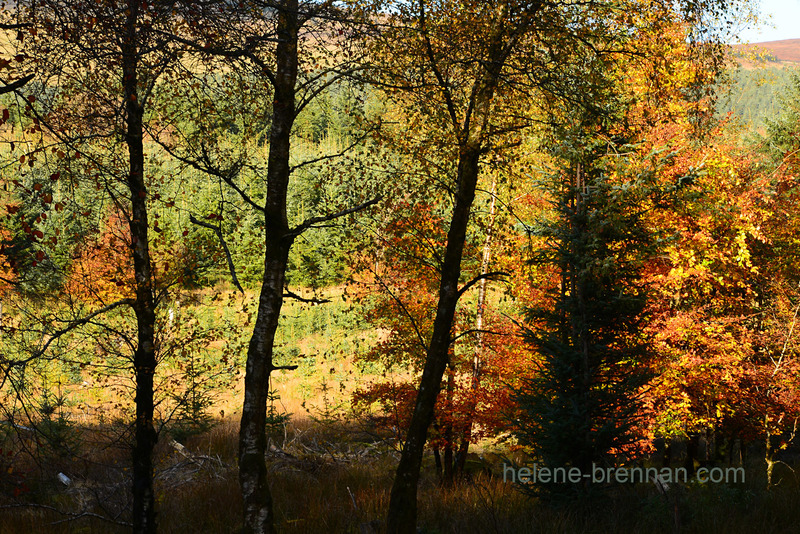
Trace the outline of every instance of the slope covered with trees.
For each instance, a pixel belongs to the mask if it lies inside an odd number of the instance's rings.
[[[778,107],[752,101],[752,71],[740,71],[734,102],[768,118],[743,136],[743,123],[724,114],[723,75],[734,62],[712,23],[733,15],[726,2],[271,2],[86,2],[30,0],[2,9],[0,163],[0,531],[84,528],[89,531],[399,532],[538,531],[550,520],[578,532],[597,517],[608,528],[671,532],[704,524],[695,507],[714,500],[717,513],[734,521],[747,495],[768,509],[800,496],[789,478],[798,418],[800,265],[797,163],[799,82],[792,70],[779,71],[787,86]],[[709,469],[724,467],[748,478],[703,485]],[[565,473],[578,477],[530,480],[531,467]],[[660,481],[620,479],[636,469],[654,469]],[[597,501],[625,516],[596,516]],[[191,507],[206,499],[220,506]]]

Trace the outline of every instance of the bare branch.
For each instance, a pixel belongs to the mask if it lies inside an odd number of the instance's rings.
[[[241,161],[238,161],[227,170],[216,168],[213,164],[205,146],[201,146],[201,156],[200,160],[193,159],[182,155],[154,136],[154,138],[159,145],[166,150],[169,155],[192,168],[208,175],[218,177],[234,190],[245,202],[258,211],[264,212],[264,208],[258,204],[243,190],[234,182],[234,178],[241,170],[244,165]]]
[[[454,342],[462,337],[475,333],[486,334],[501,336],[507,336],[507,333],[490,330],[484,329],[468,329],[455,336],[451,339],[451,343]]]
[[[0,30],[10,30],[28,28],[34,25],[31,23],[16,23],[14,24],[0,23]]]
[[[210,229],[214,231],[218,238],[226,258],[233,284],[244,295],[244,291],[238,279],[235,268],[229,248],[219,225],[214,225],[198,220],[192,215],[190,215],[190,222],[196,225]]]
[[[50,335],[42,348],[32,354],[33,355],[24,360],[13,362],[12,365],[20,365],[31,361],[42,356],[53,342],[62,336],[78,327],[86,324],[90,322],[96,317],[124,305],[133,306],[136,300],[132,298],[128,298],[117,301],[91,313],[85,317],[69,322],[66,326]]]
[[[376,281],[381,285],[388,294],[398,305],[403,313],[408,319],[413,329],[424,352],[428,352],[428,347],[414,317],[413,316],[399,297],[393,293],[389,287],[376,272],[372,271],[375,276]]]
[[[257,66],[273,85],[275,84],[275,75],[269,65],[257,56],[251,48],[239,48],[229,49],[218,47],[213,47],[209,45],[204,45],[171,33],[168,37],[173,40],[184,45],[197,52],[204,54],[232,59],[247,59]],[[276,39],[268,38],[261,38],[262,41],[273,41]]]
[[[298,365],[289,365],[279,366],[271,365],[270,367],[271,371],[280,370],[296,370],[298,367]]]
[[[352,78],[363,68],[359,66],[355,68],[342,70],[324,70],[312,77],[304,81],[298,89],[302,89],[304,92],[303,96],[296,104],[295,112],[298,116],[302,110],[306,107],[320,94],[326,89],[345,78]],[[335,74],[324,82],[312,88],[313,84],[317,81],[331,74]]]
[[[135,303],[135,299],[129,298],[115,302],[95,311],[84,317],[69,322],[62,328],[50,335],[43,347],[26,358],[19,360],[13,360],[5,359],[3,362],[2,376],[0,376],[0,387],[4,386],[8,378],[12,368],[24,366],[30,362],[41,357],[49,348],[51,344],[65,334],[80,326],[91,323],[94,318],[118,307],[125,305],[133,306]]]
[[[298,301],[307,303],[318,304],[327,303],[332,302],[328,299],[306,298],[301,296],[287,289],[284,289],[283,298],[291,298]]]
[[[458,292],[459,297],[464,294],[467,290],[478,282],[483,279],[492,280],[496,280],[500,277],[504,277],[509,276],[509,273],[501,271],[494,271],[477,276],[465,284]]]
[[[34,78],[34,74],[30,74],[10,83],[2,82],[6,85],[0,88],[0,95],[11,92],[18,89],[22,87]]]
[[[461,144],[464,140],[462,137],[463,130],[459,131],[460,124],[455,107],[450,85],[445,79],[440,70],[426,26],[424,3],[420,2],[420,12],[419,19],[420,29],[425,45],[425,49],[430,66],[445,99],[446,107],[452,123],[454,133]]]
[[[296,165],[292,166],[290,172],[292,172],[307,165],[309,165],[323,161],[338,158],[344,155],[358,145],[373,131],[379,127],[378,126],[368,130],[362,135],[355,139],[351,144],[335,154],[329,154],[303,161]]]
[[[298,226],[290,230],[287,236],[293,238],[298,236],[308,229],[318,224],[336,219],[362,210],[378,203],[383,197],[379,196],[368,201],[353,207],[345,209],[335,213],[327,215],[314,217],[308,219]]]

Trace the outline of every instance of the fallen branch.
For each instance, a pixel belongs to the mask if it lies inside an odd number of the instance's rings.
[[[59,524],[70,521],[74,521],[83,517],[90,517],[118,525],[128,527],[132,527],[132,523],[128,522],[120,521],[106,517],[102,515],[86,511],[76,512],[66,512],[54,507],[42,504],[34,503],[18,503],[20,504],[4,505],[0,505],[0,509],[27,508],[34,508],[43,509],[55,512],[61,515],[69,516],[68,518],[50,523],[52,525]]]

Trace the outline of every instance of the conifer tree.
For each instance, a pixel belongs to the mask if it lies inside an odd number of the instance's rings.
[[[550,185],[554,200],[551,220],[541,223],[536,232],[548,245],[532,257],[532,261],[556,270],[559,283],[550,290],[549,298],[543,306],[529,310],[529,326],[525,337],[541,358],[539,372],[514,393],[520,409],[516,434],[521,444],[531,448],[539,461],[552,468],[577,468],[584,474],[636,439],[634,430],[639,412],[638,392],[648,377],[643,361],[648,349],[638,334],[640,316],[646,301],[646,288],[638,281],[641,264],[654,242],[643,221],[636,197],[648,191],[647,176],[625,177],[625,158],[618,155],[626,149],[600,126],[591,111],[586,111],[576,127],[555,128],[550,153],[555,166]],[[586,478],[576,485],[554,484],[546,487],[554,493],[581,492],[590,487]]]

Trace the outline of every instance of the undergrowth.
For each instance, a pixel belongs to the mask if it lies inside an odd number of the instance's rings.
[[[749,465],[747,484],[676,484],[665,497],[652,484],[620,485],[602,499],[581,503],[545,504],[518,491],[512,483],[503,482],[501,455],[487,454],[473,463],[479,467],[452,488],[442,488],[434,472],[432,459],[427,457],[419,493],[419,532],[431,534],[510,533],[699,533],[792,532],[800,520],[797,504],[798,486],[788,468],[778,486],[766,492],[761,465]],[[269,470],[279,533],[381,533],[398,454],[394,443],[371,428],[350,420],[296,418],[270,434]],[[124,428],[84,428],[80,434],[83,454],[79,457],[49,450],[47,458],[36,458],[25,453],[17,433],[3,433],[0,487],[0,531],[5,534],[52,533],[121,533],[129,531],[129,455]],[[179,443],[163,433],[157,451],[155,480],[160,533],[235,533],[240,527],[240,503],[236,465],[238,419],[229,417]]]

